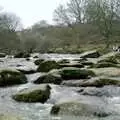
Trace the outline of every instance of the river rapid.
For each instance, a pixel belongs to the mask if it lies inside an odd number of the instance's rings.
[[[50,84],[51,88],[52,88],[51,93],[50,99],[44,104],[38,103],[27,103],[17,102],[15,101],[10,97],[19,91],[29,87],[33,85],[33,81],[37,79],[39,77],[45,73],[34,73],[32,74],[26,75],[28,82],[27,84],[13,86],[11,87],[0,88],[0,113],[2,114],[7,113],[12,115],[16,115],[23,119],[24,120],[120,120],[120,89],[119,87],[111,86],[106,86],[102,88],[99,88],[99,91],[103,91],[103,95],[101,97],[95,96],[93,96],[83,95],[76,91],[83,89],[79,87],[68,87],[61,85],[56,85]],[[83,102],[91,104],[96,105],[98,110],[104,110],[108,112],[113,113],[109,116],[105,117],[85,116],[69,116],[71,115],[65,116],[51,116],[50,113],[51,107],[55,104],[61,102],[65,102],[69,100],[76,101],[83,101]],[[34,64],[34,58],[32,57],[30,61],[26,61],[24,58],[18,59],[6,57],[7,58],[1,58],[0,61],[0,68],[13,68],[29,70],[34,70],[38,67]],[[70,60],[75,59],[79,59],[81,55],[77,54],[76,55],[66,54],[40,54],[39,53],[39,58],[43,58],[47,60],[53,60],[70,59]],[[108,94],[108,96],[104,96],[104,94]],[[38,54],[37,53],[32,55],[34,56]],[[104,91],[106,92],[108,93],[104,93]]]

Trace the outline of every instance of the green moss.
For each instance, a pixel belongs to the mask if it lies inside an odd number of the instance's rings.
[[[39,72],[48,72],[53,69],[59,69],[60,67],[58,63],[54,61],[44,61],[46,62],[42,62],[39,66],[37,70]]]
[[[64,69],[63,71],[62,69],[61,75],[63,79],[85,79],[89,77],[90,76],[95,76],[95,73],[93,71],[87,70],[73,69]]]
[[[27,93],[23,93],[19,94],[13,96],[13,99],[20,102],[39,102],[44,103],[49,99],[50,93],[50,87],[45,90],[35,90],[31,92]]]
[[[7,70],[4,70],[0,72],[0,77],[1,75],[0,80],[0,86],[5,86],[18,84],[22,84],[27,82],[27,77],[26,79],[25,75],[20,72]]]

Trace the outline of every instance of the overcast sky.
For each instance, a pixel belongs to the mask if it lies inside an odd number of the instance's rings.
[[[4,10],[8,12],[12,12],[14,13],[21,18],[22,22],[25,27],[27,27],[33,24],[38,21],[43,20],[43,19],[48,21],[49,23],[53,23],[52,21],[53,13],[54,9],[60,4],[58,3],[65,3],[66,0],[0,0],[0,4],[4,9]]]

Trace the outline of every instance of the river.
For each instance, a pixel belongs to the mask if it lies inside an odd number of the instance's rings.
[[[82,95],[79,93],[75,91],[77,91],[82,88],[69,87],[53,85],[52,84],[50,85],[52,88],[51,92],[51,96],[49,100],[44,104],[38,103],[24,103],[20,102],[20,103],[13,100],[11,97],[13,95],[17,92],[21,90],[29,87],[33,84],[32,82],[38,78],[42,73],[36,73],[32,74],[26,75],[28,79],[29,82],[26,84],[9,87],[4,88],[0,88],[0,113],[6,113],[15,115],[19,116],[24,120],[120,120],[120,88],[118,87],[111,86],[107,86],[103,89],[106,89],[110,94],[111,95],[107,97],[105,96],[100,97],[92,96],[88,96]],[[79,117],[75,116],[50,116],[50,110],[54,103],[64,102],[68,100],[78,100],[82,101],[95,105],[100,106],[100,109],[105,109],[105,110],[113,113],[113,114],[107,117],[101,118],[92,116],[86,117],[88,116],[83,116]],[[0,68],[18,68],[19,65],[19,69],[36,69],[36,67],[33,62],[33,61],[32,57],[30,61],[26,61],[25,59],[3,58],[1,58],[0,61]],[[40,54],[39,57],[41,58],[55,60],[66,59],[79,59],[80,55],[74,55],[66,54],[68,55],[62,54]]]

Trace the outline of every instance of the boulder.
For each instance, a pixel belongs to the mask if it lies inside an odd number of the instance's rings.
[[[93,105],[86,103],[79,102],[75,101],[67,101],[69,102],[61,103],[57,104],[52,107],[51,112],[52,115],[64,115],[79,116],[93,116],[102,117],[106,117],[110,115],[111,113],[107,111],[105,111],[102,107],[94,105]]]
[[[62,79],[60,75],[51,74],[48,74],[41,76],[35,81],[34,82],[35,84],[48,83],[58,84],[59,85],[62,81]]]
[[[88,70],[92,70],[96,75],[97,76],[103,76],[112,77],[116,77],[120,76],[120,68],[112,67],[107,67],[103,68],[93,68]]]
[[[38,68],[37,71],[40,72],[48,72],[53,69],[59,69],[60,67],[58,63],[54,61],[45,61],[41,63],[41,65],[40,63]]]
[[[85,61],[80,63],[85,66],[91,66],[95,64],[93,62]]]
[[[120,80],[116,79],[106,78],[108,77],[104,78],[106,77],[102,77],[100,78],[99,79],[98,77],[89,79],[83,80],[84,79],[77,80],[72,80],[64,81],[63,80],[62,85],[76,87],[102,87],[112,85],[116,86],[120,86]]]
[[[39,85],[41,86],[33,86],[29,88],[19,92],[19,93],[16,94],[12,96],[13,99],[19,102],[26,102],[30,103],[37,102],[44,103],[49,99],[50,95],[50,90],[52,88],[48,85],[41,85],[43,86]]]
[[[83,69],[75,68],[63,68],[61,71],[61,75],[63,79],[67,80],[74,79],[86,79],[92,76],[95,76],[94,72],[90,70]]]
[[[101,97],[99,98],[103,97],[107,97],[115,99],[113,98],[119,96],[120,92],[120,87],[118,86],[105,86],[100,88],[94,87],[86,87],[78,90],[78,93],[81,95],[95,97],[93,96],[97,97]]]
[[[111,67],[120,67],[119,65],[109,62],[102,62],[95,64],[90,67],[96,68],[100,68]]]
[[[7,55],[4,53],[0,53],[0,58],[5,57]]]
[[[6,69],[2,69],[1,71],[0,69],[0,86],[5,86],[14,85],[27,83],[27,79],[24,74],[16,70],[8,69],[10,70]]]
[[[82,92],[81,90],[77,92],[80,93],[82,95],[92,96],[103,97],[101,96],[108,97],[112,97],[113,94],[114,96],[114,92],[111,92],[116,90],[117,89],[113,90],[112,88],[114,87],[110,87],[106,86],[101,88],[91,87],[86,87],[85,90],[84,88]]]
[[[39,56],[35,55],[37,56],[32,57],[35,58],[39,58]]]
[[[84,53],[79,56],[82,58],[96,58],[100,57],[100,53],[98,51],[94,50],[93,51],[89,51]]]
[[[14,57],[15,58],[26,58],[30,57],[30,54],[25,52],[21,52],[17,53]]]
[[[120,84],[120,80],[112,79],[106,78],[102,78],[98,79],[100,78],[92,80],[91,80],[83,82],[80,86],[85,87],[102,87],[106,85],[112,85],[119,86]]]
[[[25,74],[31,74],[36,73],[36,71],[31,69],[21,69],[17,68],[17,70]]]
[[[118,64],[119,63],[117,59],[113,56],[111,57],[109,57],[98,61],[98,63],[108,62],[109,63]]]
[[[58,63],[59,64],[71,63],[70,62],[68,59],[61,59],[63,60],[59,60]]]
[[[35,66],[36,65],[42,64],[41,63],[45,60],[43,59],[39,59],[35,60],[34,64],[35,62]]]
[[[82,68],[85,66],[80,63],[66,63],[64,64],[59,64],[61,68],[64,67],[71,67]]]

